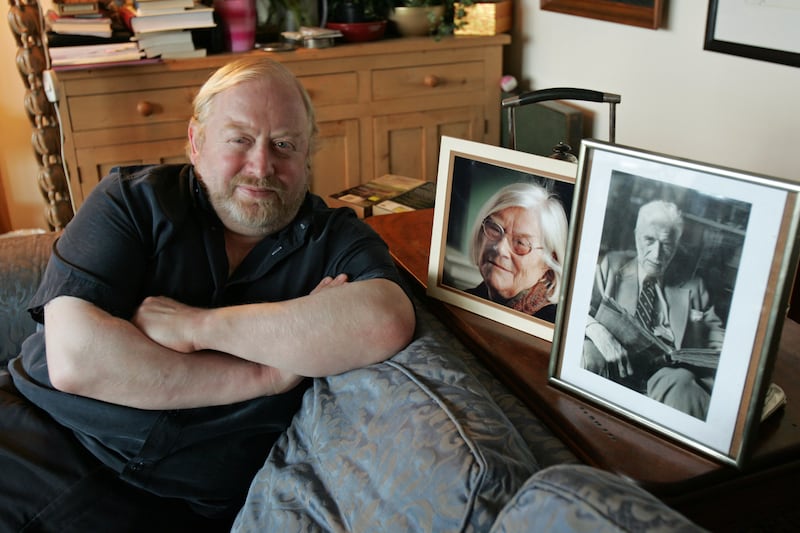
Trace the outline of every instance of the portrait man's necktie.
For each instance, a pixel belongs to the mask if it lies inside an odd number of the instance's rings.
[[[652,278],[648,278],[643,282],[643,286],[639,296],[636,313],[636,317],[647,330],[652,330],[654,325],[657,306],[657,298],[655,286],[655,282]]]

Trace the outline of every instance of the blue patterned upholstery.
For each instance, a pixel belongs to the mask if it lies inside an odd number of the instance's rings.
[[[417,337],[407,348],[387,362],[316,381],[305,397],[302,409],[275,447],[251,486],[250,494],[234,525],[234,531],[487,531],[504,505],[539,466],[534,453],[478,379],[470,371],[466,361],[473,356],[425,309],[418,309]],[[543,449],[565,448],[542,426],[537,427],[544,432],[532,442]]]
[[[52,245],[58,233],[39,233],[35,234],[0,236],[0,368],[4,368],[8,360],[18,355],[21,344],[34,330],[36,325],[26,310],[28,302],[38,287],[49,257]]]
[[[703,530],[665,505],[653,496],[625,479],[607,472],[584,465],[560,465],[541,470],[529,479],[504,509],[489,533],[517,533],[525,531],[567,532],[574,533],[618,533],[622,531],[658,533],[698,532]]]

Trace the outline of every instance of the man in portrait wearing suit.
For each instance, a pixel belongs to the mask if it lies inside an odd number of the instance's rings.
[[[611,251],[601,260],[597,267],[588,323],[586,328],[582,362],[583,368],[633,388],[667,405],[704,420],[707,414],[716,367],[672,362],[661,353],[648,352],[644,361],[637,359],[629,338],[630,331],[641,329],[658,338],[657,344],[668,352],[674,349],[689,348],[721,350],[725,331],[702,279],[691,275],[680,275],[679,261],[674,261],[683,229],[683,216],[675,204],[663,201],[653,201],[640,207],[634,232],[636,251]],[[622,327],[597,312],[609,305],[626,313],[636,325],[632,327]]]

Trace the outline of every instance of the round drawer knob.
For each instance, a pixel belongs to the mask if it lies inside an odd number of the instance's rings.
[[[138,102],[136,107],[139,114],[144,117],[147,117],[153,114],[155,110],[155,106],[152,103],[145,101]]]
[[[440,80],[436,75],[430,74],[426,75],[425,76],[423,82],[425,86],[433,88],[433,87],[437,87],[440,83]]]

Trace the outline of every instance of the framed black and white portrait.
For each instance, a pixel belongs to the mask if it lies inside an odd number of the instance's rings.
[[[797,260],[798,193],[799,184],[589,139],[582,144],[576,189],[576,205],[565,269],[571,283],[565,287],[552,354],[550,378],[553,383],[723,461],[741,466],[758,425]]]

